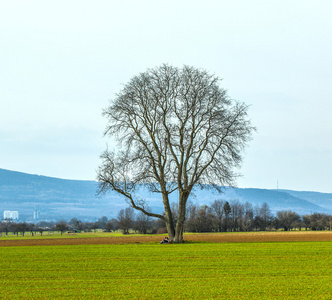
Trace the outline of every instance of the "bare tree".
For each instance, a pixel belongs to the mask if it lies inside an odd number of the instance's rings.
[[[218,231],[221,232],[223,228],[224,210],[223,208],[225,203],[223,200],[219,199],[218,199],[214,201],[211,206],[212,210],[214,213],[216,217],[216,223]]]
[[[118,214],[117,220],[118,226],[123,232],[125,234],[129,234],[129,230],[134,224],[134,211],[132,207],[128,207],[125,209],[121,209]]]
[[[198,231],[197,217],[199,208],[196,204],[195,206],[190,200],[187,204],[186,215],[185,230],[191,232],[198,232]]]
[[[244,217],[242,221],[242,227],[244,231],[248,231],[252,229],[253,225],[254,215],[252,204],[248,202],[247,201],[244,205]]]
[[[42,227],[36,226],[36,231],[38,231],[42,237],[44,230],[44,228]]]
[[[231,208],[230,219],[231,217],[231,229],[234,231],[240,231],[240,229],[242,221],[244,209],[242,204],[237,200],[232,200],[230,204]]]
[[[32,223],[29,223],[27,227],[27,231],[28,229],[33,237],[34,235],[34,230],[36,234],[36,225]]]
[[[145,234],[147,233],[151,226],[150,221],[151,218],[142,212],[139,212],[136,217],[135,226],[135,230],[138,230],[140,233]]]
[[[310,225],[312,230],[324,230],[328,228],[329,228],[330,222],[329,215],[325,214],[317,213],[315,213],[310,216]]]
[[[107,232],[111,232],[111,231],[115,230],[116,225],[115,227],[115,225],[117,221],[115,219],[111,219],[113,220],[110,220],[106,223],[105,228],[105,229]]]
[[[278,211],[277,214],[278,222],[280,227],[283,227],[285,231],[291,230],[293,228],[297,221],[301,220],[300,216],[295,212],[289,210],[286,210],[282,211]]]
[[[78,231],[82,231],[83,230],[83,226],[82,221],[77,219],[78,218],[73,218],[69,221],[68,225],[70,225],[70,228],[73,229],[78,232]]]
[[[6,218],[1,224],[2,231],[5,231],[6,235],[8,235],[8,233],[13,226],[14,223],[10,220],[6,220]]]
[[[106,216],[102,216],[104,217],[99,218],[97,222],[98,224],[98,228],[101,229],[105,229],[106,225],[108,221],[108,218]]]
[[[28,224],[25,222],[22,222],[18,223],[12,223],[15,224],[14,227],[14,233],[15,231],[18,237],[18,233],[21,232],[22,234],[22,236],[24,236],[26,231],[29,230],[29,224]]]
[[[185,66],[181,69],[166,65],[149,70],[134,77],[124,87],[103,113],[109,121],[105,134],[119,142],[117,152],[106,150],[101,156],[103,161],[99,168],[97,177],[100,184],[100,192],[113,190],[123,195],[133,207],[151,217],[157,217],[165,222],[170,240],[176,242],[183,242],[183,229],[185,218],[187,200],[194,187],[209,188],[213,187],[219,190],[221,185],[233,185],[237,176],[235,168],[239,167],[242,160],[241,153],[249,140],[254,129],[247,117],[247,105],[233,100],[228,97],[225,90],[219,86],[220,79],[203,70]],[[136,196],[138,185],[145,183],[152,192],[160,193],[164,208],[164,214],[154,213],[146,209],[148,203]],[[168,195],[178,190],[178,215],[174,223]]]
[[[258,220],[260,230],[265,231],[270,224],[271,226],[272,214],[268,204],[265,202],[263,203],[262,203],[261,207],[257,206],[256,209],[256,224]]]
[[[66,221],[65,220],[61,220],[56,223],[54,228],[56,228],[54,229],[61,232],[61,235],[68,229],[68,225]]]
[[[212,210],[206,205],[202,205],[199,209],[197,213],[198,232],[210,232],[213,230],[213,226],[215,217],[212,213]]]
[[[227,200],[224,204],[223,208],[225,215],[223,227],[223,231],[227,231],[229,229],[230,217],[231,211],[231,207],[228,201]]]

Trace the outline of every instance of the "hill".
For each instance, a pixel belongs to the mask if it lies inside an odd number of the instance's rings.
[[[5,210],[10,210],[19,211],[20,218],[26,220],[32,220],[35,211],[35,217],[38,211],[38,219],[49,220],[70,219],[74,217],[79,218],[83,221],[96,220],[102,216],[115,217],[120,209],[124,208],[128,205],[120,195],[114,192],[101,196],[97,195],[98,182],[92,181],[70,180],[28,174],[19,172],[0,169],[0,214]],[[241,202],[250,202],[255,206],[267,202],[273,212],[280,210],[292,210],[302,215],[317,212],[332,213],[332,194],[322,193],[285,190],[248,189],[232,188],[227,187],[221,195],[210,190],[197,190],[190,199],[193,203],[210,205],[215,199],[221,198],[228,201],[237,200]],[[147,200],[153,211],[158,212],[162,212],[162,204],[158,194],[151,194],[143,185],[139,191],[139,195]],[[176,201],[176,194],[171,195],[171,201]]]

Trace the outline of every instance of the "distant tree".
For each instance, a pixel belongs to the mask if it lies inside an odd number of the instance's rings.
[[[299,230],[301,230],[304,225],[303,220],[302,222],[301,216],[297,221],[293,222],[292,226],[294,227],[292,228],[295,228]]]
[[[197,231],[200,232],[211,232],[213,228],[214,219],[214,215],[212,213],[210,208],[206,205],[202,205],[199,209],[197,213]]]
[[[14,227],[15,229],[16,235],[17,233],[17,236],[20,231],[23,237],[24,236],[26,231],[29,229],[29,225],[28,224],[24,222],[19,222],[21,223],[16,223]]]
[[[113,231],[117,229],[117,221],[116,219],[112,219],[108,221],[105,226],[105,230],[108,232],[109,232]]]
[[[217,231],[221,232],[223,228],[223,220],[225,212],[224,211],[224,206],[225,202],[223,200],[219,199],[218,199],[214,201],[211,206],[212,212],[213,212],[215,216],[215,220]]]
[[[80,231],[84,230],[83,229],[83,226],[82,221],[77,219],[78,218],[73,218],[69,221],[68,226],[69,224],[70,228]]]
[[[325,229],[329,228],[329,217],[327,214],[315,213],[310,216],[310,226],[312,230],[325,230]]]
[[[150,222],[151,229],[151,233],[154,234],[155,234],[161,229],[165,229],[166,227],[164,222],[160,219],[156,219],[152,218]],[[167,233],[167,230],[166,231]]]
[[[264,228],[264,223],[262,218],[260,217],[262,216],[256,215],[255,216],[253,220],[253,225],[256,231],[257,230],[261,230],[261,228]]]
[[[228,201],[226,201],[223,208],[224,209],[225,217],[224,222],[224,226],[223,224],[224,230],[222,231],[227,231],[229,228],[230,219],[231,207]]]
[[[185,230],[189,232],[198,232],[198,223],[197,216],[199,208],[191,202],[189,202],[188,205],[186,212]]]
[[[252,230],[253,226],[254,217],[253,208],[252,204],[248,202],[247,201],[244,205],[244,216],[242,222],[242,227],[244,231],[247,231]]]
[[[82,222],[82,231],[87,232],[91,232],[92,230],[92,222]]]
[[[55,225],[55,230],[60,231],[61,233],[61,235],[69,228],[67,222],[65,220],[62,220],[58,221]]]
[[[14,235],[17,235],[18,237],[19,231],[19,227],[18,223],[15,223],[13,222],[10,227],[10,231],[12,231]]]
[[[106,225],[108,221],[108,218],[106,216],[102,216],[104,217],[99,218],[97,222],[98,224],[98,228],[101,229],[105,229]]]
[[[272,216],[270,222],[271,226],[271,230],[272,229],[278,230],[279,228],[279,222],[277,217],[276,216]]]
[[[2,228],[1,230],[5,232],[6,235],[8,235],[8,234],[13,226],[13,225],[12,221],[10,221],[4,220],[1,224],[1,228]]]
[[[285,231],[291,230],[294,227],[295,223],[301,219],[299,215],[295,212],[289,210],[286,210],[282,211],[278,211],[277,214],[278,222],[280,227],[283,227]]]
[[[273,216],[269,207],[267,203],[265,201],[261,206],[257,205],[255,208],[256,214],[255,212],[255,217],[254,221],[256,229],[259,230],[257,229],[264,231],[266,230],[268,226],[271,226],[271,221]]]
[[[226,91],[220,87],[220,79],[203,70],[187,66],[180,68],[163,65],[158,68],[148,70],[133,78],[125,85],[116,98],[104,112],[109,122],[105,133],[120,143],[117,152],[105,151],[101,156],[103,161],[97,174],[101,192],[115,191],[123,195],[131,206],[151,217],[159,218],[165,222],[170,240],[179,243],[183,242],[183,228],[185,220],[187,201],[195,186],[218,189],[225,184],[233,184],[238,175],[234,170],[239,167],[242,160],[242,151],[250,139],[253,128],[247,116],[248,106],[238,102],[227,96]],[[152,192],[159,193],[164,207],[164,214],[158,214],[147,210],[144,199],[137,198],[135,192],[140,184],[145,184]],[[175,225],[168,196],[176,191],[178,192],[178,211]]]
[[[145,234],[146,234],[151,227],[150,221],[151,223],[151,218],[143,213],[144,212],[139,212],[136,216],[135,226],[135,230],[138,230],[140,233]]]
[[[241,229],[241,225],[243,216],[243,205],[237,200],[233,200],[230,204],[231,209],[230,216],[230,226],[231,230],[235,231],[239,231]]]
[[[29,223],[27,229],[27,231],[28,229],[33,237],[34,235],[34,231],[36,231],[36,227],[34,223]]]
[[[311,227],[311,216],[309,215],[304,215],[302,216],[303,224],[306,230]]]
[[[78,219],[74,217],[74,218],[71,219],[68,223],[68,225],[75,226],[77,224],[78,220]]]
[[[134,212],[133,208],[129,207],[125,208],[127,209],[121,209],[118,214],[117,221],[119,229],[123,230],[123,234],[129,234],[129,229],[132,228],[134,220]]]
[[[272,214],[269,206],[265,201],[261,206],[260,211],[259,209],[259,214],[262,220],[262,226],[261,230],[266,230],[269,225],[270,225],[270,220],[271,222]]]
[[[37,226],[40,227],[42,227],[46,230],[48,230],[55,226],[54,222],[51,222],[42,221],[38,222]]]
[[[36,226],[36,231],[38,231],[42,237],[44,230],[44,228],[42,227]]]
[[[90,228],[96,232],[96,230],[100,228],[100,224],[97,220],[97,222],[91,222],[91,224]]]

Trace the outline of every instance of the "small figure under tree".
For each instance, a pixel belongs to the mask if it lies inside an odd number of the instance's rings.
[[[237,175],[233,169],[239,167],[242,160],[241,153],[249,140],[254,129],[247,117],[248,106],[233,100],[227,96],[226,91],[219,86],[220,79],[203,70],[185,66],[180,69],[166,64],[133,77],[124,87],[103,113],[109,121],[105,134],[118,142],[117,152],[106,150],[101,156],[103,161],[99,168],[97,177],[100,184],[100,192],[115,191],[123,195],[132,207],[151,217],[157,217],[165,222],[170,241],[183,242],[183,229],[185,218],[187,201],[195,186],[220,190],[222,185],[233,185]],[[164,214],[154,213],[147,209],[147,203],[142,199],[137,197],[135,193],[140,184],[144,184],[153,192],[160,193],[164,208]],[[178,215],[174,219],[168,195],[178,190]]]

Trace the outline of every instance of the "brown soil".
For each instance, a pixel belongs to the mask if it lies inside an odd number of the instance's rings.
[[[332,232],[330,231],[314,232],[311,231],[307,232],[264,232],[244,233],[194,234],[185,235],[185,240],[188,242],[208,242],[225,243],[248,242],[286,242],[309,241],[332,241]],[[0,239],[0,247],[13,246],[44,246],[67,245],[99,244],[124,244],[147,243],[158,243],[163,238],[160,236],[142,236],[128,235],[130,236],[112,237],[103,237],[81,238],[72,238],[50,239],[2,240]]]

